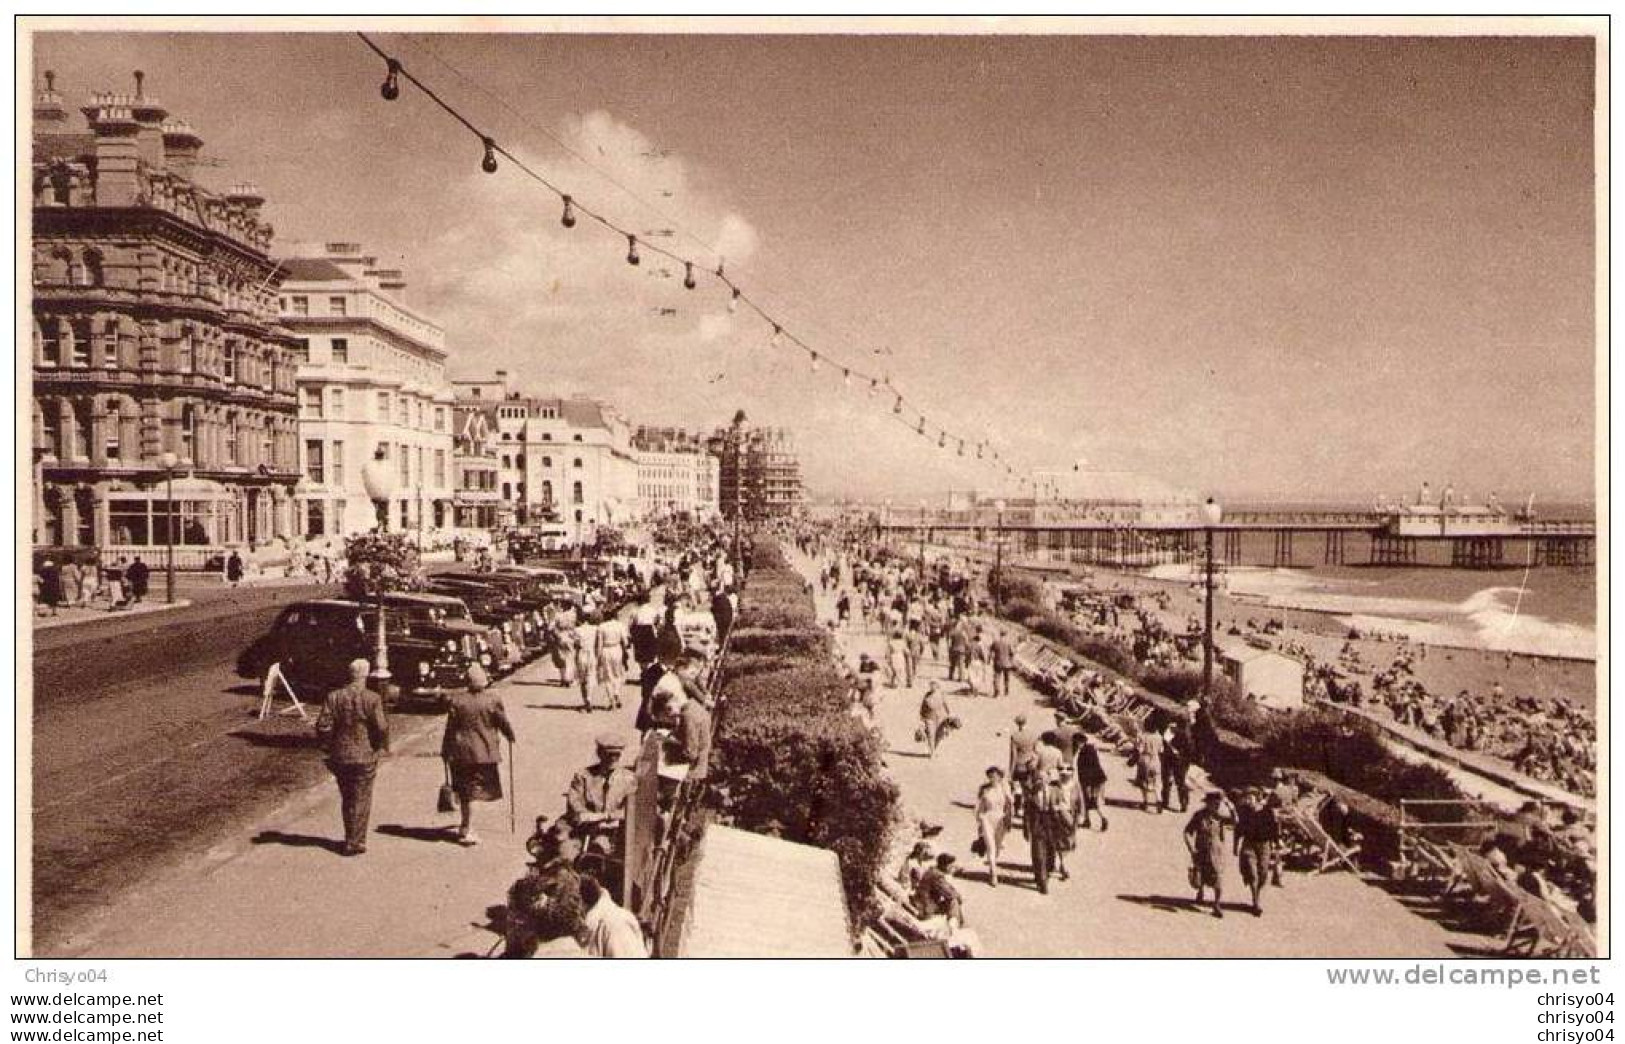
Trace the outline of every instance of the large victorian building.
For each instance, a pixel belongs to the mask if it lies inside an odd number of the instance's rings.
[[[592,543],[602,529],[622,526],[637,518],[637,462],[631,448],[631,426],[612,405],[588,398],[527,397],[509,387],[506,373],[498,370],[492,379],[453,380],[461,422],[477,411],[487,430],[495,432],[498,457],[497,480],[501,501],[513,508],[514,523],[549,527],[563,541],[575,544]]]
[[[737,511],[747,519],[765,519],[789,517],[800,513],[806,506],[799,461],[790,432],[780,428],[746,428],[719,428],[708,438],[708,445],[719,464],[718,506],[725,517],[732,519]]]
[[[197,565],[226,547],[252,548],[295,535],[292,491],[298,475],[293,339],[277,322],[277,270],[269,254],[273,230],[259,218],[263,199],[250,184],[219,194],[193,181],[202,140],[145,91],[138,72],[133,93],[97,93],[82,110],[89,130],[78,130],[50,73],[34,107],[32,190],[34,541],[39,544],[97,546],[106,554],[147,553],[171,539],[167,478],[172,478],[174,531],[181,565]]]
[[[637,459],[639,512],[644,518],[677,517],[706,520],[716,517],[718,510],[719,462],[700,439],[681,428],[659,427],[639,427],[633,439],[634,454]]]
[[[369,530],[379,523],[378,509],[363,486],[363,468],[381,449],[397,481],[388,505],[388,528],[435,532],[453,526],[453,395],[446,377],[445,337],[441,327],[401,302],[405,283],[399,270],[383,269],[355,243],[328,243],[281,261],[282,283],[279,298],[282,321],[298,339],[299,443],[303,478],[298,488],[302,532],[307,538],[339,537]]]

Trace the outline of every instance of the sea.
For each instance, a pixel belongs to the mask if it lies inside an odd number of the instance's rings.
[[[1448,544],[1425,545],[1417,566],[1368,566],[1366,539],[1347,537],[1344,565],[1322,565],[1322,537],[1306,534],[1296,538],[1294,558],[1305,566],[1281,569],[1263,564],[1273,561],[1273,538],[1268,534],[1246,534],[1238,561],[1225,565],[1222,583],[1231,595],[1266,606],[1325,613],[1356,629],[1401,634],[1424,643],[1572,659],[1597,659],[1597,579],[1595,566],[1532,566],[1525,541],[1508,541],[1504,567],[1491,570],[1450,567]],[[1595,517],[1589,504],[1537,504],[1537,517],[1575,520]],[[1155,566],[1145,573],[1164,579],[1192,579],[1191,564]],[[1293,510],[1298,505],[1256,504],[1236,508]],[[1337,505],[1315,504],[1313,510],[1341,510]]]

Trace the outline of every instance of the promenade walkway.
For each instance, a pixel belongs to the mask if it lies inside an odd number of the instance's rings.
[[[336,854],[342,833],[336,787],[329,781],[286,803],[278,813],[243,828],[207,854],[133,894],[79,931],[50,955],[110,957],[427,957],[485,953],[498,939],[482,926],[487,907],[504,901],[507,886],[523,874],[528,858],[522,845],[537,814],[558,815],[570,777],[593,759],[593,736],[610,728],[631,735],[637,690],[627,687],[624,710],[579,714],[579,692],[555,685],[556,670],[544,658],[495,686],[519,735],[515,750],[517,833],[510,833],[508,802],[479,805],[475,813],[480,845],[466,849],[449,840],[457,816],[436,814],[434,800],[443,775],[438,752],[442,718],[399,715],[392,718],[396,752],[381,764],[375,788],[369,851],[357,859]],[[574,943],[564,939],[549,950],[574,952]]]
[[[959,856],[968,923],[983,940],[985,956],[1196,957],[1445,957],[1485,947],[1483,937],[1456,934],[1407,910],[1396,898],[1348,873],[1286,875],[1286,888],[1266,890],[1261,919],[1246,912],[1247,894],[1231,865],[1223,920],[1195,907],[1186,880],[1187,861],[1181,835],[1188,815],[1141,813],[1128,766],[1115,754],[1106,754],[1110,831],[1080,832],[1078,849],[1069,856],[1070,881],[1051,880],[1049,896],[1036,892],[1020,831],[1011,832],[999,888],[988,887],[984,863],[972,856],[975,792],[988,765],[1005,765],[1013,716],[1024,712],[1031,723],[1048,727],[1054,717],[1019,679],[1008,698],[958,696],[959,684],[948,688],[950,706],[965,726],[948,737],[933,760],[913,738],[925,681],[945,682],[946,666],[929,662],[914,689],[883,689],[878,719],[889,746],[888,765],[901,788],[906,816],[945,825],[934,844]],[[853,662],[861,651],[882,658],[880,634],[849,629],[839,636],[846,656]],[[821,619],[833,619],[833,597],[817,595]],[[794,557],[804,575],[816,575],[808,558]]]

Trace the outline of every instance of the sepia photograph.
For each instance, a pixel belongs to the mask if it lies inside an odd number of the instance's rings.
[[[17,38],[17,958],[103,962],[117,958],[1297,958],[1438,968],[1607,958],[1607,19],[759,19],[20,19]]]

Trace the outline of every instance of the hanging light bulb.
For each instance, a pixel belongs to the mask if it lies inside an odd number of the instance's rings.
[[[390,57],[387,61],[387,71],[386,78],[380,88],[380,93],[384,100],[389,101],[395,100],[399,97],[400,91],[398,78],[401,67],[399,61]]]
[[[877,395],[880,388],[880,382],[879,378],[872,378],[870,385],[870,396]]]
[[[496,173],[498,166],[495,151],[496,144],[493,138],[483,137],[484,153],[482,168],[486,173]]]
[[[636,236],[632,234],[627,235],[629,247],[626,259],[628,264],[635,266],[640,264],[640,258],[637,247],[638,245]]]
[[[781,327],[776,322],[773,326],[773,333],[770,339],[769,346],[776,349],[782,347],[783,332]]]
[[[573,210],[573,198],[569,195],[563,195],[563,209],[561,219],[562,226],[566,228],[573,228],[577,220]]]
[[[693,290],[697,285],[694,275],[692,262],[685,262],[685,277],[683,285],[686,289]]]
[[[899,414],[903,413],[904,401],[901,395],[898,395],[894,405],[894,414]]]
[[[963,439],[958,439],[958,450],[957,455],[962,457],[966,454],[964,452],[965,448]]]
[[[918,424],[917,431],[922,437],[925,433],[925,418],[922,416]]]
[[[727,311],[731,314],[737,313],[741,296],[741,291],[736,287],[731,290],[729,299],[727,303]]]
[[[813,373],[817,373],[820,368],[820,357],[817,351],[813,350],[809,350],[811,369]]]
[[[983,459],[984,451],[984,444],[978,442],[977,447],[977,459]]]
[[[939,434],[938,448],[946,448],[946,432],[945,430]]]

